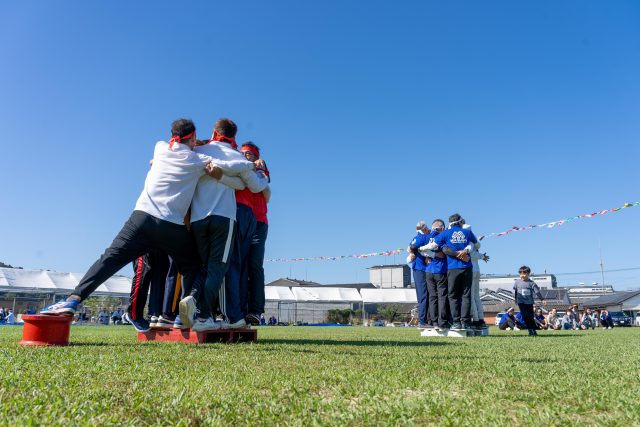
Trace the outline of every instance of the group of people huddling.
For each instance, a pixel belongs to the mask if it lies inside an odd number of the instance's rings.
[[[151,166],[133,212],[104,254],[92,265],[69,297],[41,310],[42,315],[73,315],[80,304],[106,280],[130,262],[134,263],[134,275],[129,306],[123,315],[123,320],[132,323],[138,331],[145,332],[153,327],[191,329],[195,331],[203,331],[246,327],[247,323],[259,325],[265,302],[263,261],[268,228],[267,215],[270,175],[255,143],[248,142],[239,147],[236,143],[237,126],[232,120],[224,118],[216,121],[211,140],[197,140],[195,123],[185,118],[172,122],[170,141],[160,141],[156,144]],[[147,320],[143,315],[150,287],[150,294]]]
[[[463,329],[486,327],[479,289],[480,273],[477,260],[489,261],[489,256],[479,252],[480,243],[462,217],[457,213],[450,216],[447,228],[443,220],[437,219],[432,222],[431,230],[422,220],[416,225],[417,233],[408,248],[409,255],[407,261],[412,268],[418,303],[418,328]]]
[[[410,253],[407,260],[413,270],[418,306],[418,328],[456,329],[486,328],[479,284],[480,279],[479,260],[487,262],[489,258],[486,253],[479,253],[480,243],[465,220],[458,214],[454,214],[449,217],[449,223],[446,229],[444,221],[440,219],[433,220],[431,231],[422,220],[416,226],[418,232],[407,249]],[[532,336],[537,335],[533,308],[535,295],[544,302],[538,286],[530,279],[531,269],[523,265],[519,270],[520,278],[515,281],[514,288],[516,302],[519,307],[524,326]]]
[[[612,329],[614,324],[609,312],[605,309],[593,311],[587,308],[580,313],[576,304],[566,311],[563,316],[559,316],[556,309],[552,309],[545,313],[542,308],[536,307],[534,316],[535,328],[538,330],[579,330],[594,329],[600,325],[605,329]],[[521,312],[515,313],[514,307],[510,307],[503,314],[499,321],[498,325],[501,330],[519,330],[528,327],[521,310]]]

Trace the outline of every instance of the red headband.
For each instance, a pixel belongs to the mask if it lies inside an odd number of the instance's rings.
[[[211,141],[225,141],[229,143],[233,149],[237,149],[237,145],[234,138],[227,137],[219,133],[214,128],[214,130]]]
[[[183,139],[188,139],[192,137],[195,137],[196,133],[196,131],[195,130],[190,133],[182,137],[178,135],[173,135],[169,141],[169,149],[173,149],[174,144],[177,143],[181,143]]]
[[[248,151],[252,153],[258,158],[260,158],[260,156],[259,151],[255,148],[251,146],[247,145],[243,146],[242,146],[240,150],[242,152],[246,152]]]

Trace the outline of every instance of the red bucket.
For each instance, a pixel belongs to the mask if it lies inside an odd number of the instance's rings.
[[[19,344],[25,346],[65,346],[69,344],[70,327],[74,317],[70,315],[59,316],[41,315],[23,315],[22,320],[24,321],[23,338]]]

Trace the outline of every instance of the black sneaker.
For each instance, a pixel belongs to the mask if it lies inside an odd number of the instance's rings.
[[[463,329],[462,326],[463,325],[459,322],[455,322],[451,325],[451,329],[455,329],[453,330],[459,329],[457,330]]]
[[[158,317],[156,324],[151,328],[158,329],[170,329],[173,327],[175,319],[170,319],[167,315],[167,317],[161,315],[161,316]]]
[[[461,324],[461,329],[473,329],[475,325],[463,322]]]
[[[246,323],[252,325],[260,325],[260,315],[258,314],[249,313],[245,318]]]
[[[138,332],[146,333],[146,332],[150,331],[151,328],[149,322],[145,319],[133,320],[128,312],[123,313],[123,319],[127,322],[131,323]]]
[[[443,330],[447,330],[451,328],[451,324],[447,323],[446,323],[441,326],[439,326],[439,329]]]
[[[478,323],[478,327],[483,329],[487,328],[487,326],[486,322],[482,319],[477,322]]]

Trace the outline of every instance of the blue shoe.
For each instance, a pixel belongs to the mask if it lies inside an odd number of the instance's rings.
[[[123,320],[124,320],[132,324],[133,326],[138,332],[145,333],[151,330],[150,324],[147,320],[143,319],[136,320],[132,319],[129,313],[126,311],[123,315]]]
[[[63,300],[56,303],[48,306],[40,310],[40,314],[47,315],[74,315],[80,302],[81,301],[74,299],[69,300]]]

